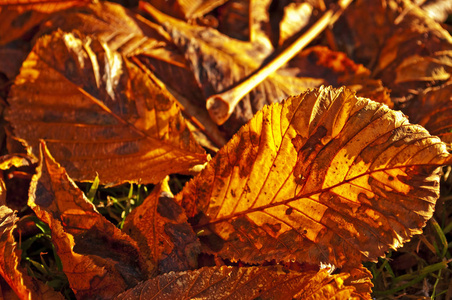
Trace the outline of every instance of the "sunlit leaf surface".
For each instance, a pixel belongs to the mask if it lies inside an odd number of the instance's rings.
[[[26,140],[36,154],[38,150],[39,139],[45,139],[51,152],[75,180],[93,180],[97,172],[102,183],[120,183],[126,181],[150,183],[157,182],[170,173],[185,172],[194,165],[205,162],[206,158],[204,151],[192,137],[173,98],[153,74],[144,72],[118,53],[110,50],[105,44],[93,38],[68,33],[56,32],[51,36],[46,36],[39,40],[24,64],[8,99],[10,105],[7,116],[13,127],[16,136]]]
[[[390,248],[398,248],[414,234],[418,234],[432,214],[439,191],[439,167],[451,158],[439,138],[430,136],[422,126],[410,124],[402,113],[391,110],[384,105],[356,96],[348,89],[322,88],[289,98],[284,103],[266,107],[235,135],[198,176],[193,179],[177,197],[189,216],[195,218],[194,227],[204,245],[204,250],[230,259],[248,262],[262,262],[270,259],[327,262],[338,266],[357,262],[362,259],[373,260]]]
[[[279,267],[225,267],[207,267],[193,271],[176,273],[172,272],[141,283],[134,288],[120,295],[117,299],[173,299],[177,300],[188,299],[295,299],[353,299],[355,288],[351,285],[344,285],[344,279],[348,278],[350,274],[344,273],[329,276],[327,269],[298,273]],[[363,294],[362,298],[370,299],[368,295]]]

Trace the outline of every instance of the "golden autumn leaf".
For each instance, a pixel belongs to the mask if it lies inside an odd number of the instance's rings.
[[[147,278],[147,268],[135,242],[97,212],[94,206],[78,188],[65,171],[51,156],[45,144],[41,144],[40,163],[30,185],[30,193],[29,205],[34,211],[39,219],[48,224],[52,233],[52,241],[63,266],[63,270],[67,277],[71,288],[79,299],[83,299],[92,297],[111,298]]]
[[[273,259],[277,261],[294,259],[298,261],[325,262],[340,266],[364,260],[374,260],[390,248],[398,248],[414,234],[418,234],[432,214],[439,194],[439,166],[451,162],[451,158],[439,138],[431,136],[422,126],[410,124],[402,113],[390,110],[387,106],[354,95],[353,91],[343,88],[322,87],[300,95],[288,98],[284,103],[265,107],[210,161],[205,169],[186,185],[177,198],[186,211],[189,218],[194,217],[199,221],[193,225],[203,244],[204,251],[234,260],[257,263]]]
[[[172,299],[176,300],[189,299],[292,299],[370,299],[370,294],[356,295],[354,286],[344,284],[344,280],[348,278],[350,274],[344,273],[330,275],[327,268],[319,271],[309,271],[301,273],[291,271],[280,266],[262,267],[224,267],[205,267],[194,271],[174,272],[162,275],[144,282],[118,296],[116,300],[129,299]]]
[[[133,238],[139,246],[142,255],[151,261],[151,265],[157,267],[160,273],[167,273],[171,271],[181,271],[196,268],[198,256],[200,252],[200,244],[196,236],[188,222],[183,210],[174,200],[166,179],[155,187],[153,191],[138,208],[134,209],[126,218],[123,227],[123,231]]]
[[[13,232],[17,218],[14,212],[6,206],[2,205],[0,209],[0,274],[17,296],[21,299],[48,300],[59,300],[64,299],[63,295],[55,291],[51,288],[38,280],[29,276],[26,271],[22,270],[19,264],[20,260],[20,252],[13,236]]]
[[[97,173],[102,184],[116,184],[127,181],[132,182],[156,183],[170,173],[185,172],[192,167],[206,161],[204,150],[196,143],[189,131],[174,99],[155,76],[142,70],[118,53],[109,49],[104,43],[94,38],[58,31],[39,40],[25,62],[8,98],[10,106],[5,116],[13,128],[15,136],[27,141],[36,155],[38,151],[39,140],[44,139],[52,153],[74,179],[81,181],[93,180]]]

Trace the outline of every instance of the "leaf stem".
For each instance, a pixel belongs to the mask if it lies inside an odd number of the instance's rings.
[[[316,23],[271,61],[257,70],[251,75],[236,86],[224,92],[210,96],[207,100],[206,105],[208,111],[211,117],[218,125],[222,125],[230,116],[241,99],[270,75],[285,64],[307,45],[325,29],[336,21],[345,9],[346,9],[353,0],[341,0],[338,4],[326,11]]]

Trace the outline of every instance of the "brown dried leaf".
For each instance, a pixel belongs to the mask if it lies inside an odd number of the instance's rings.
[[[71,288],[79,299],[84,299],[92,297],[111,298],[147,278],[147,271],[142,257],[135,242],[97,212],[93,205],[78,188],[62,167],[53,159],[45,145],[41,144],[40,163],[30,185],[30,193],[29,205],[40,219],[49,225],[56,251],[62,262],[63,270],[67,277]]]
[[[433,135],[439,136],[443,142],[447,143],[449,150],[452,150],[452,81],[448,81],[448,82],[440,86],[428,88],[419,93],[414,99],[410,101],[404,111],[406,113],[410,116],[410,121],[422,125]]]
[[[112,51],[103,43],[93,38],[85,37],[70,33],[55,32],[52,36],[46,36],[38,41],[25,63],[11,91],[9,99],[10,106],[5,116],[13,127],[16,136],[27,141],[34,153],[38,152],[39,139],[44,139],[55,157],[75,180],[92,180],[98,172],[102,184],[116,184],[126,181],[132,182],[155,183],[171,173],[186,172],[194,165],[205,162],[206,156],[203,149],[199,146],[191,135],[181,115],[174,99],[159,81],[151,73],[143,71],[116,52]]]
[[[345,86],[356,91],[358,96],[369,98],[373,100],[388,105],[391,109],[393,105],[389,96],[389,90],[385,88],[380,80],[372,79],[370,70],[359,64],[357,64],[351,60],[343,52],[336,52],[322,46],[315,46],[301,52],[293,59],[289,63],[287,67],[294,70],[293,75],[299,77],[308,77],[323,79],[326,84],[336,87]]]
[[[139,284],[133,289],[127,291],[116,298],[117,300],[126,299],[173,299],[177,300],[188,299],[295,299],[356,299],[361,296],[370,300],[370,295],[359,295],[354,294],[355,289],[353,285],[345,285],[344,280],[348,278],[350,274],[344,273],[329,276],[328,269],[323,269],[319,271],[310,271],[299,273],[278,266],[264,267],[224,267],[207,267],[193,271],[165,274]]]
[[[224,4],[218,12],[218,20],[219,18],[218,30],[223,33],[233,38],[258,44],[262,47],[269,49],[273,48],[271,40],[272,36],[269,11],[272,1],[268,0],[230,0]]]
[[[65,298],[62,295],[43,283],[27,275],[21,268],[19,264],[20,258],[20,252],[14,239],[13,232],[15,227],[16,219],[15,213],[9,208],[3,205],[0,208],[0,229],[1,233],[0,238],[0,274],[14,292],[20,299],[51,300],[61,300]]]
[[[255,71],[272,50],[263,48],[257,45],[232,39],[220,33],[214,29],[191,25],[164,15],[148,5],[148,10],[164,26],[171,36],[174,42],[184,53],[194,75],[204,94],[205,99],[212,95],[219,93],[230,88]],[[233,133],[265,105],[280,101],[292,94],[300,93],[310,87],[315,87],[323,83],[323,80],[316,80],[308,78],[298,78],[275,72],[253,90],[240,101],[232,115],[223,127],[229,134]]]
[[[50,14],[75,6],[81,6],[93,1],[91,0],[68,0],[50,1],[34,0],[2,0],[0,3],[0,28],[2,29],[0,32],[0,45],[4,45],[24,35],[45,20]]]
[[[77,7],[55,14],[46,21],[42,26],[38,35],[40,36],[51,33],[59,29],[66,32],[71,32],[76,29],[83,34],[88,35],[94,35],[103,42],[107,43],[110,50],[118,52],[128,57],[143,53],[165,60],[177,60],[174,54],[174,50],[168,49],[167,41],[164,35],[164,30],[153,24],[147,21],[138,15],[120,5],[107,2],[99,2],[87,5],[83,7]]]
[[[155,187],[153,191],[138,208],[134,209],[126,218],[124,224],[123,231],[133,238],[140,247],[141,254],[149,260],[152,266],[157,267],[160,273],[166,273],[172,271],[182,271],[196,268],[198,256],[200,252],[200,244],[194,232],[188,223],[184,211],[174,200],[166,179]]]
[[[398,18],[390,36],[386,40],[378,58],[377,64],[374,70],[374,75],[380,77],[384,84],[392,90],[391,96],[395,102],[402,101],[406,99],[410,99],[410,95],[431,86],[436,86],[447,80],[451,79],[452,69],[452,36],[438,23],[426,16],[424,11],[408,1],[403,1],[404,5],[404,9]]]
[[[152,2],[152,5],[164,13],[177,18],[187,20],[192,19],[199,18],[203,16],[210,11],[228,1],[229,0],[169,0],[156,0],[148,1],[146,2]]]
[[[356,96],[349,89],[322,88],[289,98],[284,103],[266,107],[235,135],[198,176],[191,181],[178,196],[178,200],[186,210],[188,218],[196,216],[199,221],[194,227],[206,251],[230,259],[257,263],[273,259],[277,261],[294,259],[298,261],[325,262],[340,266],[346,263],[355,264],[362,259],[374,260],[389,248],[398,248],[414,234],[418,234],[432,214],[439,194],[439,166],[452,161],[443,143],[420,126],[410,124],[403,114],[378,103]]]

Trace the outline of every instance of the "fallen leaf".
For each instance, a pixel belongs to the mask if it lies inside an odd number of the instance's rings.
[[[144,201],[141,205],[133,210],[126,218],[124,224],[123,231],[133,238],[139,246],[142,255],[151,261],[151,265],[157,267],[160,273],[167,273],[171,271],[183,271],[196,268],[198,256],[200,252],[200,244],[196,236],[188,222],[183,210],[174,200],[166,179],[155,187],[153,191]]]
[[[111,298],[147,278],[147,271],[142,257],[135,242],[97,212],[94,206],[78,188],[65,171],[51,156],[45,144],[41,144],[40,163],[30,185],[30,193],[29,206],[33,209],[39,219],[48,224],[51,230],[52,241],[63,266],[63,270],[67,277],[71,288],[79,299],[99,297],[104,298]]]
[[[218,30],[222,33],[238,40],[247,41],[258,44],[265,49],[271,49],[273,48],[271,40],[273,39],[271,30],[270,17],[270,13],[269,12],[272,1],[268,0],[253,1],[245,0],[229,0],[218,10]]]
[[[145,19],[139,15],[117,4],[106,2],[100,2],[81,7],[76,7],[54,15],[41,25],[41,29],[36,36],[41,36],[59,30],[70,32],[75,28],[85,35],[94,36],[107,44],[110,49],[116,51],[132,60],[144,70],[145,69],[161,78],[171,78],[171,89],[166,81],[167,87],[181,105],[184,113],[194,117],[204,125],[203,131],[220,147],[226,142],[214,123],[210,120],[207,112],[199,110],[196,100],[202,98],[201,93],[184,57],[178,50],[162,27]],[[196,105],[191,105],[185,98],[191,99]],[[200,99],[199,104],[205,101]]]
[[[283,103],[266,107],[235,135],[198,176],[189,182],[177,197],[189,218],[195,218],[193,225],[203,245],[203,251],[236,261],[240,260],[249,263],[261,263],[267,260],[286,261],[291,260],[330,263],[337,266],[355,263],[362,260],[374,260],[390,248],[398,248],[414,234],[421,233],[421,229],[432,215],[439,192],[439,166],[452,162],[445,146],[437,137],[433,137],[421,126],[409,124],[407,119],[402,113],[390,110],[387,106],[356,96],[348,89],[319,88],[289,99]]]
[[[452,151],[452,81],[449,81],[442,85],[434,87],[427,88],[419,93],[415,98],[411,100],[403,111],[410,116],[410,121],[422,125],[433,135],[440,137],[442,141],[448,144],[448,149]]]
[[[20,258],[20,252],[14,239],[13,232],[17,218],[14,212],[6,206],[2,205],[0,208],[0,229],[1,233],[0,238],[0,274],[14,292],[20,299],[49,300],[56,300],[65,299],[62,295],[43,283],[31,277],[25,272],[21,268],[19,264]]]
[[[164,13],[177,18],[187,20],[192,19],[199,18],[203,16],[210,11],[228,1],[229,0],[169,0],[153,0],[145,2],[152,2],[152,5]]]
[[[145,53],[152,56],[168,60],[174,59],[174,51],[168,50],[167,41],[163,35],[165,32],[157,26],[150,26],[151,23],[135,13],[118,4],[106,2],[98,2],[79,7],[74,7],[53,15],[41,25],[40,30],[36,35],[41,36],[60,30],[67,32],[71,32],[75,29],[86,35],[95,35],[98,39],[107,44],[110,50],[117,51],[127,57]]]
[[[0,32],[0,45],[3,45],[21,37],[31,31],[48,17],[52,13],[69,8],[70,7],[84,5],[92,1],[90,0],[65,0],[53,1],[31,0],[3,0],[0,3],[0,28],[3,28]]]
[[[301,52],[293,59],[289,63],[286,69],[293,70],[293,76],[302,77],[309,77],[323,79],[326,84],[336,87],[345,86],[357,92],[357,96],[365,97],[387,105],[391,108],[394,106],[389,96],[389,90],[383,86],[381,80],[373,79],[370,71],[361,64],[357,64],[347,57],[344,53],[333,51],[326,47],[322,46],[314,46]]]
[[[173,41],[184,53],[194,75],[204,94],[204,100],[210,96],[226,90],[238,83],[257,69],[273,49],[263,49],[252,44],[232,39],[211,28],[187,24],[179,20],[164,15],[150,6],[146,6],[148,12],[162,24],[171,36]],[[315,87],[323,83],[323,80],[316,80],[308,78],[299,78],[282,74],[276,72],[271,75],[241,100],[229,120],[224,124],[223,129],[231,135],[252,117],[254,113],[265,105],[280,101],[292,94],[300,93],[310,87]]]
[[[45,36],[38,41],[23,66],[20,74],[16,79],[8,100],[10,105],[5,117],[13,127],[15,136],[24,139],[31,146],[34,153],[38,153],[39,139],[44,139],[52,153],[74,179],[81,181],[93,180],[97,173],[102,184],[118,184],[126,181],[131,182],[156,183],[170,173],[186,172],[192,167],[206,161],[204,150],[199,146],[191,135],[173,97],[167,92],[162,83],[149,72],[144,72],[118,53],[110,50],[105,44],[93,38],[80,36],[70,33],[56,32],[50,36]]]
[[[141,283],[134,288],[120,295],[115,299],[173,299],[177,300],[188,299],[288,299],[356,299],[354,293],[355,287],[348,285],[344,285],[344,281],[350,274],[344,273],[329,276],[328,269],[323,269],[319,271],[309,271],[301,273],[291,271],[280,266],[264,267],[224,267],[207,267],[192,271],[165,274]],[[370,299],[370,295],[362,295],[364,299]]]

